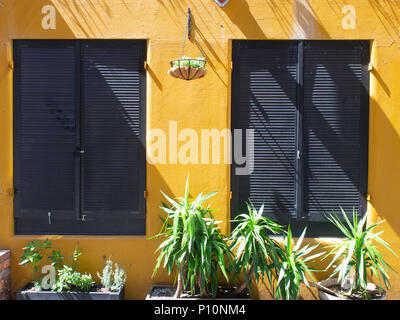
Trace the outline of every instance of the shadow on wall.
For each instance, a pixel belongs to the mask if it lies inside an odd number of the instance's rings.
[[[252,39],[267,38],[264,32],[261,28],[251,12],[247,1],[231,1],[228,5],[222,8],[222,9],[228,16],[232,23],[238,27],[242,32],[246,38]]]
[[[229,73],[226,66],[221,60],[218,55],[213,48],[214,47],[210,43],[204,36],[200,30],[200,29],[196,28],[195,31],[194,40],[191,42],[195,42],[197,47],[201,51],[205,58],[207,62],[207,66],[208,64],[217,76],[219,80],[223,83],[226,88],[228,88],[228,84],[224,78],[223,79],[217,70],[217,69],[216,65],[215,65],[207,52],[209,52],[218,63],[218,65],[223,67],[225,73]],[[200,43],[196,38],[200,38],[202,42],[206,45],[207,50],[203,50]]]
[[[265,0],[265,5],[270,8],[286,36],[293,39],[329,39],[330,35],[323,27],[321,21],[313,8],[310,0],[297,0],[293,1],[287,0]],[[51,0],[64,18],[66,23],[72,23],[87,37],[103,33],[108,30],[108,24],[104,17],[112,18],[112,11],[108,1],[89,2],[89,6],[81,6],[77,0],[70,1],[66,0]],[[232,23],[238,27],[247,39],[266,39],[266,35],[252,12],[247,1],[231,1],[228,5],[215,11],[222,17],[221,10],[228,16]],[[378,18],[389,35],[393,38],[397,38],[400,30],[400,2],[391,0],[367,0],[375,12]],[[157,0],[170,17],[172,22],[180,29],[185,30],[180,18],[185,16],[188,7],[202,6],[201,11],[209,11],[211,16],[211,10],[201,2],[199,4],[185,0]],[[41,1],[27,6],[27,10],[39,12],[41,7],[47,3]],[[341,14],[341,6],[335,2],[333,4],[329,3],[334,13]],[[127,2],[124,0],[120,3],[133,15],[131,8],[133,4]],[[207,36],[213,36],[213,32],[207,29]],[[34,19],[24,28],[28,30]],[[208,20],[199,15],[202,22]],[[208,29],[207,23],[203,23],[204,27]],[[224,26],[229,28],[228,23]],[[290,8],[294,5],[293,10]]]
[[[88,1],[89,7],[83,6],[76,0],[71,1],[65,0],[53,0],[53,4],[66,21],[69,20],[67,23],[73,23],[75,27],[78,27],[79,31],[84,34],[88,38],[93,37],[93,35],[100,34],[108,29],[108,24],[104,20],[99,12],[100,10],[105,12],[108,17],[110,17],[111,11],[109,4],[107,4],[107,1],[101,1],[94,3]]]
[[[295,0],[293,11],[289,8],[293,6],[293,2],[286,0],[282,1],[270,0],[265,0],[265,5],[270,8],[280,26],[288,38],[295,39],[329,39],[330,36],[322,25],[316,13],[309,4],[308,0]],[[247,1],[239,1],[230,3],[223,9],[233,23],[240,29],[247,39],[266,39],[268,38],[251,11]]]
[[[398,39],[400,32],[400,2],[393,0],[368,0],[368,2],[376,13],[376,15],[390,37],[394,39]]]
[[[329,35],[323,26],[320,22],[316,13],[312,8],[308,0],[295,0],[294,15],[295,22],[294,27],[293,34],[294,38],[303,39],[330,39]]]

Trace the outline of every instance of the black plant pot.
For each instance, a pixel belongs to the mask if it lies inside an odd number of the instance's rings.
[[[24,288],[17,292],[16,297],[17,300],[124,300],[124,286],[118,291],[114,292],[90,291],[72,291],[66,292],[44,291],[36,291],[30,290],[33,284],[27,284]],[[99,286],[96,286],[96,290],[100,288]]]
[[[193,297],[183,297],[178,300],[217,300],[221,299],[226,300],[251,300],[250,296],[247,291],[247,290],[238,296],[233,296],[234,288],[225,288],[219,287],[217,295],[215,299],[211,298],[206,298],[197,296]],[[172,300],[175,292],[176,291],[176,287],[168,285],[151,285],[145,300]]]
[[[335,296],[318,289],[318,296],[320,300],[353,300],[347,297],[343,298],[337,297]],[[319,282],[318,284],[322,285],[328,288],[329,288],[338,284],[338,280],[335,278],[330,278],[332,279],[327,279]],[[381,297],[370,299],[373,300],[386,300],[387,293],[383,289],[383,293]]]

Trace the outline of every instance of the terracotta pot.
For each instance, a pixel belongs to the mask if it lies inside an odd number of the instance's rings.
[[[330,294],[318,289],[318,296],[320,300],[352,300],[354,299],[346,298],[341,298]],[[334,286],[338,284],[338,282],[336,278],[330,278],[332,279],[328,279],[318,282],[318,284],[323,286],[329,289],[332,286]],[[386,298],[386,291],[383,290],[383,294],[381,298],[371,299],[372,300],[385,300]],[[371,285],[375,286],[375,285],[371,283]]]

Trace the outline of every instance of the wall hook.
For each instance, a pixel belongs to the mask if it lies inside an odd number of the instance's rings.
[[[191,30],[192,24],[191,11],[189,6],[188,11],[188,19],[187,23],[188,31],[188,38],[190,41],[191,37]]]

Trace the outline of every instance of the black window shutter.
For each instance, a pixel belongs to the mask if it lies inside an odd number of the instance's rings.
[[[264,214],[275,221],[286,222],[296,215],[295,205],[296,199],[296,156],[297,148],[296,144],[297,98],[297,64],[298,54],[296,41],[234,41],[233,45],[232,106],[232,129],[254,129],[254,142],[250,142],[250,146],[254,151],[254,171],[249,175],[236,175],[237,166],[233,160],[231,177],[232,193],[231,211],[233,217],[246,210],[245,203],[249,198],[257,208],[264,202]],[[242,146],[247,145],[243,139]]]
[[[352,214],[353,207],[358,210],[360,214],[365,212],[365,197],[367,190],[368,129],[368,77],[369,43],[358,41],[306,41],[304,48],[304,107],[303,122],[304,172],[304,214],[308,221],[326,221],[323,215],[334,210],[339,213],[341,205],[347,213]]]
[[[15,194],[14,201],[16,219],[42,219],[45,223],[62,219],[76,219],[78,207],[77,177],[79,160],[76,155],[77,137],[76,131],[77,125],[76,53],[74,43],[70,41],[26,40],[14,40],[14,59],[15,63],[14,76],[14,177]]]
[[[119,217],[138,216],[144,217],[145,209],[144,191],[145,187],[145,126],[145,115],[144,100],[145,86],[144,67],[146,41],[115,40],[95,41],[81,41],[82,64],[81,68],[82,104],[82,148],[84,152],[82,159],[81,206],[82,214],[86,215],[88,220],[105,219],[115,219]]]

